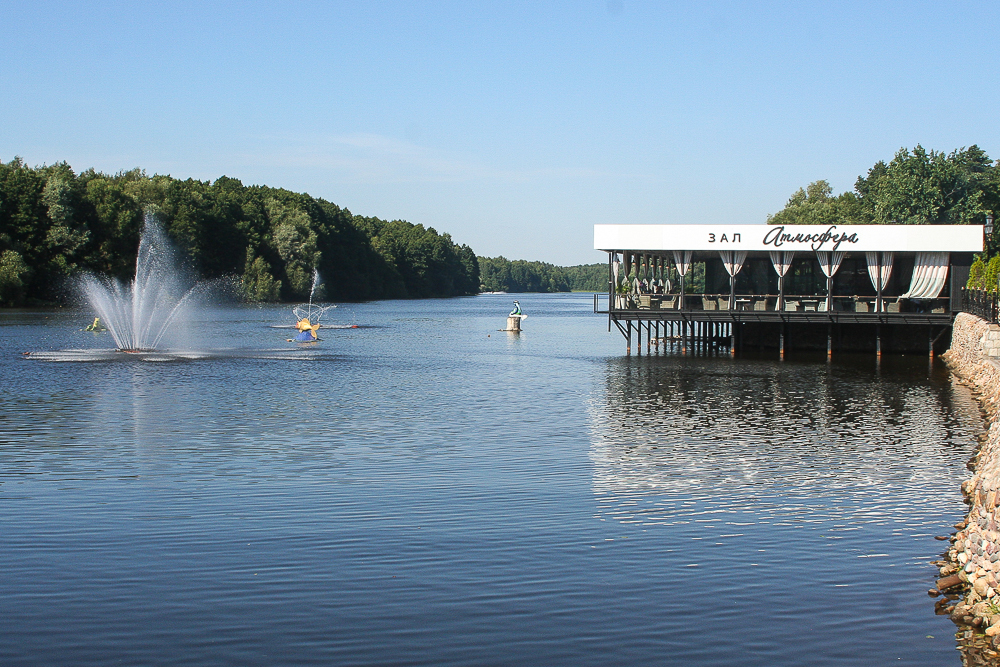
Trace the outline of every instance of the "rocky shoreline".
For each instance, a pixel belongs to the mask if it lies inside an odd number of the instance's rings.
[[[991,660],[997,657],[1000,646],[1000,508],[1000,396],[1000,327],[963,312],[955,320],[950,349],[943,357],[953,374],[976,392],[988,429],[980,438],[979,446],[969,463],[972,476],[962,484],[962,491],[969,508],[967,518],[955,525],[956,533],[949,538],[951,545],[941,560],[934,563],[940,567],[940,576],[930,594],[944,596],[936,602],[937,613],[949,615],[962,630],[963,643],[981,658]]]

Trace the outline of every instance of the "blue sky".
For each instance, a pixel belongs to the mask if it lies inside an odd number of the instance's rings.
[[[879,159],[890,160],[897,149],[916,145],[946,151],[975,144],[1000,159],[1000,58],[996,39],[1000,2],[635,2],[628,0],[561,2],[243,2],[81,3],[4,1],[0,7],[0,161],[20,156],[33,165],[66,160],[79,172],[89,167],[111,173],[136,167],[177,177],[213,180],[222,175],[313,194],[361,214],[422,223],[473,247],[477,254],[572,264],[603,261],[592,247],[594,223],[763,223],[799,187],[825,177],[841,193]]]

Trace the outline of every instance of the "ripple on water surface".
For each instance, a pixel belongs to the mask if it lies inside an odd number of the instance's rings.
[[[281,310],[216,312],[205,318],[231,328],[243,351],[163,363],[116,359],[66,364],[30,363],[18,345],[33,331],[28,314],[0,328],[0,424],[0,588],[11,611],[0,626],[0,662],[13,663],[551,664],[878,664],[957,665],[950,621],[936,616],[926,595],[942,545],[932,539],[963,515],[959,488],[980,422],[976,404],[936,366],[888,359],[879,371],[870,359],[826,364],[670,357],[621,358],[621,344],[587,313],[592,297],[518,297],[531,318],[522,337],[497,336],[496,299],[356,304],[335,311],[366,328],[338,330],[314,352],[282,347]],[[53,350],[83,348],[75,321],[46,332]]]

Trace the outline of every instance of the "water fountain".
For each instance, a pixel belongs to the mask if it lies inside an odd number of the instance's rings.
[[[200,291],[198,283],[191,288],[183,279],[176,253],[168,238],[153,216],[146,215],[139,245],[134,281],[126,285],[114,278],[88,274],[81,280],[81,291],[113,338],[120,351],[130,353],[153,351],[162,345],[169,333],[172,342],[177,341],[178,326],[184,322],[187,311],[194,304]]]
[[[227,338],[224,344],[218,334],[218,322],[207,322],[212,328],[195,339],[189,327],[204,319],[208,296],[221,297],[233,289],[232,279],[196,282],[182,270],[179,256],[161,227],[152,216],[146,216],[137,255],[135,279],[126,284],[115,278],[90,274],[83,276],[78,283],[79,293],[98,317],[86,330],[103,336],[104,329],[114,340],[115,348],[87,349],[69,349],[23,352],[24,358],[45,361],[178,361],[245,358],[263,359],[321,358],[325,352],[300,348],[290,352],[286,347],[279,350],[240,345],[239,340]],[[299,321],[308,321],[313,334],[323,314],[337,306],[316,304],[313,299],[319,296],[319,274],[315,271],[309,302],[295,307],[293,311]],[[357,325],[334,325],[322,324],[323,328],[356,328]],[[277,328],[297,328],[297,325],[282,325]],[[237,331],[231,328],[226,335],[231,336]]]
[[[313,279],[308,304],[295,306],[292,311],[296,319],[295,328],[300,332],[293,340],[297,342],[309,342],[318,340],[316,332],[321,326],[320,320],[327,311],[337,306],[333,305],[322,306],[312,303],[320,280],[318,270],[314,268],[313,273]]]
[[[317,288],[321,284],[318,269],[313,269],[313,279],[308,303],[299,305],[293,307],[293,313],[297,320],[308,319],[314,323],[318,324],[322,316],[328,311],[337,307],[334,305],[321,306],[313,303]]]

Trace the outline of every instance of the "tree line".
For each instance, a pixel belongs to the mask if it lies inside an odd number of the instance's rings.
[[[141,227],[146,213],[154,215],[197,273],[208,279],[226,276],[238,276],[246,299],[257,301],[290,301],[308,298],[314,268],[320,270],[327,298],[338,300],[436,297],[477,294],[481,280],[477,258],[471,247],[454,243],[448,234],[405,221],[359,216],[324,199],[267,186],[244,186],[239,180],[223,176],[212,182],[151,175],[137,168],[110,176],[90,169],[77,175],[66,162],[31,168],[18,157],[7,163],[0,162],[0,306],[58,302],[61,284],[76,273],[90,271],[129,280],[133,277]]]
[[[582,291],[603,292],[607,290],[608,280],[608,268],[606,264],[593,264],[562,267],[543,262],[519,260],[509,260],[502,256],[496,257],[478,257],[480,272],[481,290],[485,292],[559,292]]]
[[[110,176],[90,169],[77,175],[66,162],[32,168],[18,158],[0,165],[0,306],[57,302],[66,279],[84,270],[131,280],[144,214],[153,213],[199,274],[206,278],[237,276],[246,299],[257,301],[300,301],[308,296],[314,268],[320,271],[328,299],[357,300],[467,295],[483,291],[530,292],[606,291],[608,267],[602,263],[564,267],[541,262],[476,256],[469,246],[455,244],[448,234],[400,220],[389,221],[357,215],[324,199],[267,186],[245,186],[238,180],[223,176],[212,182],[151,175],[137,168]],[[834,195],[828,182],[821,179],[795,191],[782,210],[766,218],[770,224],[983,224],[987,213],[1000,211],[1000,166],[976,145],[946,153],[917,147],[900,149],[889,163],[880,161],[856,180],[853,191]],[[993,283],[1000,259],[988,270],[988,258],[999,255],[999,231],[988,239],[984,255],[973,268],[973,282]]]
[[[901,148],[890,162],[879,161],[863,176],[858,177],[853,191],[834,196],[828,181],[820,180],[798,190],[791,196],[783,210],[766,218],[769,223],[786,225],[799,224],[833,225],[862,224],[984,224],[987,213],[1000,210],[1000,163],[994,163],[988,155],[976,145],[946,153],[925,149],[918,144],[913,150]],[[996,246],[991,243],[990,254],[995,254]]]

